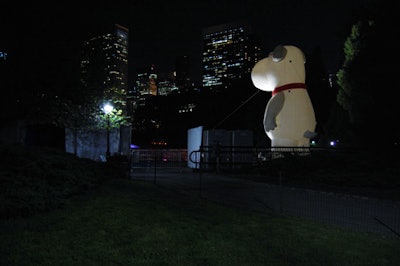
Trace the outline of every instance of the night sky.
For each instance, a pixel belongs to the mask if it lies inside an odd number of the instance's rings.
[[[54,42],[56,46],[62,42],[65,47],[78,45],[84,40],[101,33],[116,22],[130,29],[129,68],[132,76],[137,68],[154,63],[162,73],[173,69],[176,55],[189,55],[192,59],[192,70],[194,81],[199,82],[201,74],[201,28],[239,20],[248,20],[262,40],[262,51],[264,56],[278,44],[290,44],[297,45],[307,53],[317,47],[322,50],[326,67],[329,72],[336,72],[342,59],[343,44],[350,31],[350,26],[354,21],[354,16],[362,7],[370,5],[368,1],[357,0],[353,1],[340,0],[314,1],[297,0],[275,1],[212,1],[204,0],[199,2],[185,1],[156,2],[150,1],[109,1],[105,4],[90,5],[81,3],[34,4],[26,6],[5,3],[2,7],[0,49],[9,51],[10,56],[23,47],[29,47],[31,53],[35,53],[35,48],[39,51],[42,43]]]

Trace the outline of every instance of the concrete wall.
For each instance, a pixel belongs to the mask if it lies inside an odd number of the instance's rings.
[[[105,157],[107,149],[107,132],[104,128],[104,130],[82,130],[77,132],[76,139],[76,153],[77,157],[82,158],[87,158],[96,161],[101,161],[102,156]],[[116,155],[129,155],[130,148],[131,128],[129,127],[123,127],[110,130],[110,150],[111,156]],[[71,153],[75,153],[74,148],[74,135],[72,130],[67,128],[65,131],[65,146],[66,152]]]

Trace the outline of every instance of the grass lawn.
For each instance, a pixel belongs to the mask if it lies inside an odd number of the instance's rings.
[[[400,238],[390,238],[331,227],[291,217],[275,216],[241,210],[209,202],[205,199],[185,197],[151,183],[122,179],[109,179],[98,187],[73,198],[70,203],[59,209],[21,218],[5,218],[0,220],[0,247],[1,265],[170,265],[358,265],[400,265]]]

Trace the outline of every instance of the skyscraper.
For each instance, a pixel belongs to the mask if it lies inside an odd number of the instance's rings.
[[[137,68],[137,76],[134,85],[134,90],[132,98],[136,105],[145,105],[145,101],[148,97],[153,96],[158,96],[158,73],[154,64],[147,67]]]
[[[82,76],[81,81],[85,89],[103,97],[105,101],[111,101],[126,113],[126,101],[128,82],[128,38],[129,30],[119,24],[115,24],[112,31],[92,38],[84,42],[82,51],[81,68],[81,72]]]
[[[260,48],[256,36],[253,32],[249,24],[245,22],[235,22],[204,28],[202,33],[203,43],[202,64],[203,62],[203,77],[202,81],[204,89],[208,89],[212,91],[221,91],[227,88],[236,80],[240,79],[251,72],[251,69],[260,58]]]
[[[181,56],[177,56],[175,66],[175,72],[174,70],[175,78],[175,83],[179,90],[181,92],[193,90],[194,85],[193,84],[190,77],[190,73],[189,71],[191,67],[191,60],[189,56],[185,55]]]

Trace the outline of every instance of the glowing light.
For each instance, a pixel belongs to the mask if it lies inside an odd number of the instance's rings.
[[[105,114],[108,114],[113,111],[114,108],[113,105],[109,104],[111,103],[107,103],[103,106],[103,110]]]
[[[132,149],[136,149],[140,148],[140,147],[134,144],[130,144],[130,148]]]

